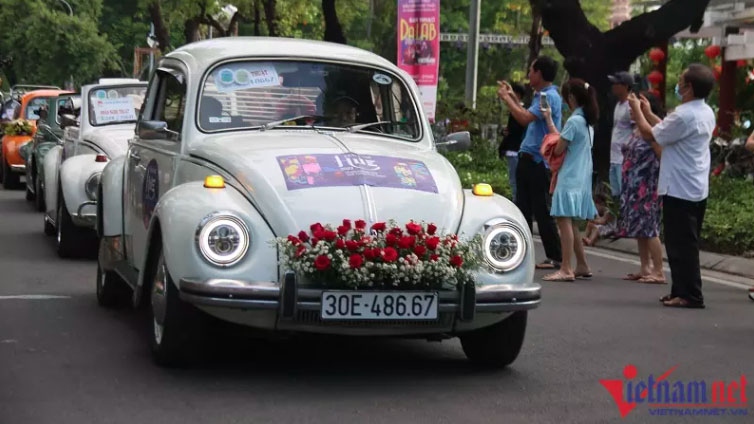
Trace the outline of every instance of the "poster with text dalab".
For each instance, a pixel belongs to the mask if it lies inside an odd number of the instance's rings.
[[[430,120],[434,122],[439,65],[440,44],[439,39],[440,0],[398,0],[398,20],[397,49],[398,53],[397,62],[398,66],[412,76],[419,87],[425,112]]]

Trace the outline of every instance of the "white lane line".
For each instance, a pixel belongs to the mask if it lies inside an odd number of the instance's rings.
[[[602,251],[593,250],[590,248],[586,248],[584,253],[599,257],[635,265],[640,265],[640,260],[626,258]],[[747,290],[753,286],[706,275],[705,274],[705,270],[702,270],[702,276],[703,280],[722,285],[735,288]],[[534,241],[541,244],[541,237],[533,237]],[[664,266],[665,272],[669,273],[670,271],[669,266]]]
[[[17,299],[22,300],[38,300],[61,299],[69,299],[71,296],[47,295],[41,294],[43,295],[20,295],[0,296],[0,300],[13,300]]]

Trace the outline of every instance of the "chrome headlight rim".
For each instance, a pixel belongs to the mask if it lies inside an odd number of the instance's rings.
[[[211,265],[221,267],[230,267],[238,263],[246,256],[251,244],[251,237],[248,227],[242,219],[232,212],[224,211],[218,211],[208,215],[200,221],[195,234],[195,242],[201,256]],[[223,225],[227,226],[236,231],[239,236],[237,245],[228,255],[222,255],[214,252],[210,246],[209,238],[212,232]]]
[[[526,236],[521,226],[506,220],[497,220],[486,225],[482,243],[482,254],[487,265],[497,272],[509,272],[518,268],[524,261],[526,257],[528,246]],[[496,258],[492,251],[492,244],[499,235],[506,234],[514,239],[516,246],[516,250],[509,259],[503,260]]]
[[[86,181],[84,187],[86,195],[92,202],[97,200],[98,187],[101,179],[102,172],[94,172]]]

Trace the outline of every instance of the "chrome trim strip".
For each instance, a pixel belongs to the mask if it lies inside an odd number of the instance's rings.
[[[96,217],[96,213],[92,214],[87,214],[85,215],[81,212],[84,207],[89,206],[96,206],[97,202],[95,201],[86,201],[79,205],[77,209],[76,216],[80,218]]]

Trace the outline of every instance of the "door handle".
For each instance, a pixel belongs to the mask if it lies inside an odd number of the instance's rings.
[[[129,159],[137,162],[141,160],[140,156],[137,152],[133,151],[129,153]]]

